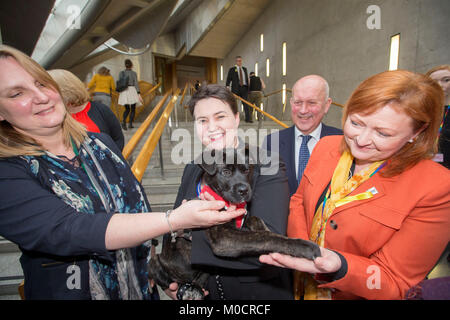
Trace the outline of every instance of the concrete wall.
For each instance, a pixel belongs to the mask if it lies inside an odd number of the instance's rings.
[[[289,89],[299,77],[309,74],[319,74],[328,80],[330,85],[330,95],[336,102],[344,104],[352,92],[361,81],[372,75],[388,69],[389,59],[390,36],[401,33],[399,68],[423,73],[432,66],[450,62],[450,44],[448,40],[448,30],[450,30],[450,1],[446,0],[287,0],[279,0],[272,2],[224,59],[218,61],[218,75],[222,64],[224,69],[224,80],[218,82],[224,84],[228,69],[233,66],[236,55],[242,55],[245,65],[250,71],[254,70],[255,61],[259,64],[259,74],[267,85],[266,93],[281,89],[284,82]],[[267,111],[279,118],[290,119],[290,107],[288,102],[284,115],[282,111],[281,95],[277,95],[265,101]],[[367,20],[373,15],[366,10],[371,5],[379,5],[381,16],[381,29],[371,29],[367,28]],[[334,105],[324,120],[325,123],[340,127],[342,110]],[[282,77],[282,44],[287,41],[287,75]],[[265,76],[266,58],[270,58],[270,77]],[[260,33],[264,33],[264,51],[260,52]]]

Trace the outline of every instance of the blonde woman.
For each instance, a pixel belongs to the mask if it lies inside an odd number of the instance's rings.
[[[0,154],[0,235],[18,245],[22,251],[21,262],[25,279],[25,299],[150,299],[158,297],[150,293],[146,270],[149,253],[148,240],[173,230],[211,225],[225,222],[243,214],[244,210],[219,211],[225,204],[219,201],[188,201],[173,211],[152,213],[143,188],[133,175],[114,142],[105,134],[86,133],[85,128],[68,114],[57,84],[41,66],[20,51],[0,44]],[[71,281],[74,271],[80,276],[79,281]]]
[[[110,107],[111,103],[111,95],[114,90],[115,92],[115,85],[114,78],[110,75],[109,71],[110,70],[103,66],[98,70],[98,73],[94,75],[88,85],[88,89],[94,88],[94,93],[92,99],[94,101],[98,101],[102,103],[108,107]]]
[[[86,126],[87,131],[100,133],[100,132],[108,134],[116,144],[121,151],[124,146],[124,136],[119,121],[111,110],[102,103],[94,100],[89,102],[90,95],[79,78],[69,71],[60,69],[49,70],[49,73],[58,84],[65,104],[72,117]]]

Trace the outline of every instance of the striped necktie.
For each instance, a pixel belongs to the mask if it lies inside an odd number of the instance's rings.
[[[308,162],[310,155],[309,150],[307,145],[309,141],[312,137],[309,135],[302,135],[302,142],[299,150],[298,167],[297,181],[300,183],[302,176]]]

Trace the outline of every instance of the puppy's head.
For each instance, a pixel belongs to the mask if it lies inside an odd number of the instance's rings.
[[[209,150],[202,153],[202,162],[200,165],[205,171],[204,175],[205,181],[215,192],[228,202],[236,204],[250,201],[252,196],[251,183],[251,179],[253,174],[254,166],[250,160],[248,145],[245,148],[237,149]]]

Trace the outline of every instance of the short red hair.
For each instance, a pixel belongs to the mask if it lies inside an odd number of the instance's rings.
[[[414,133],[422,130],[413,143],[408,143],[388,159],[388,164],[381,174],[387,177],[398,175],[408,168],[423,160],[432,158],[437,151],[437,141],[438,129],[443,116],[444,94],[441,87],[437,83],[427,76],[404,70],[382,72],[367,79],[360,84],[352,94],[343,111],[343,125],[350,114],[359,113],[367,115],[375,112],[390,103],[396,110],[409,116],[412,120]],[[340,150],[349,150],[344,138]]]

